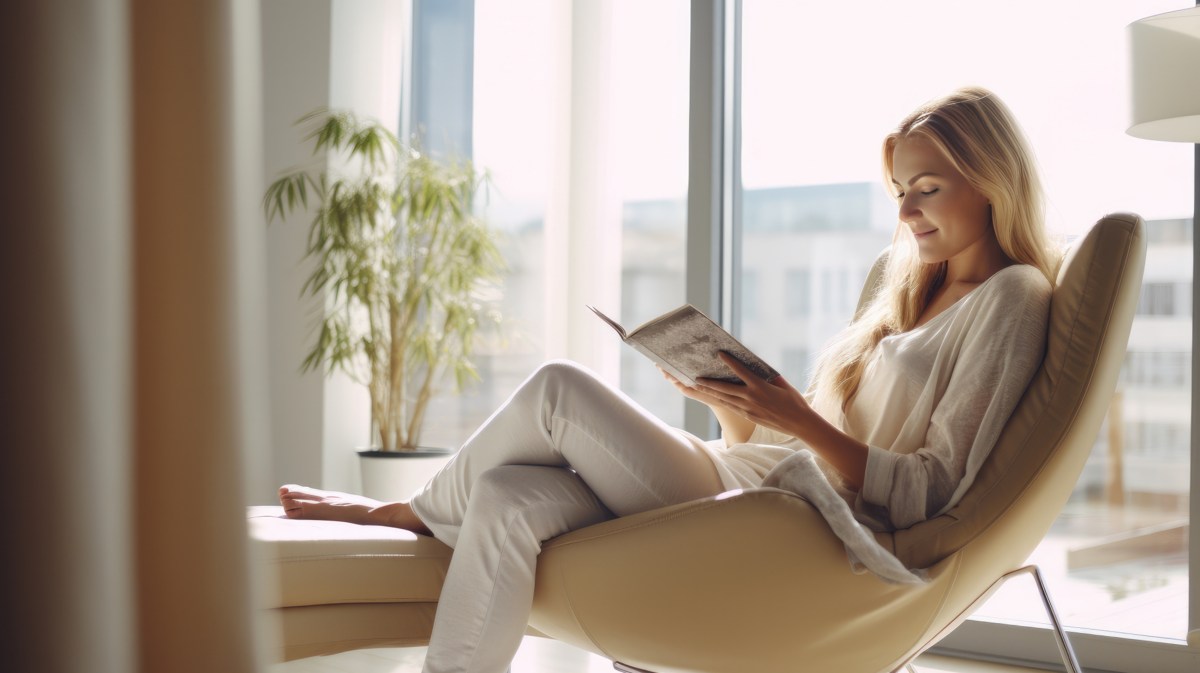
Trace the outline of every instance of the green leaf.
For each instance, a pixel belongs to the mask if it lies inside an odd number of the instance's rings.
[[[505,267],[497,233],[478,215],[476,197],[489,188],[490,176],[478,173],[469,160],[436,160],[422,153],[416,143],[404,147],[385,126],[344,111],[317,109],[296,123],[305,127],[314,153],[339,153],[330,165],[347,166],[344,176],[326,171],[293,169],[268,186],[262,201],[268,223],[308,206],[310,195],[316,206],[309,225],[305,258],[315,266],[302,287],[302,295],[325,298],[325,307],[313,348],[303,362],[308,369],[342,370],[371,389],[373,409],[382,404],[408,428],[415,396],[424,395],[430,385],[425,376],[452,377],[458,389],[479,376],[470,359],[483,327],[498,327],[498,282]],[[394,396],[388,379],[394,341],[406,376]]]

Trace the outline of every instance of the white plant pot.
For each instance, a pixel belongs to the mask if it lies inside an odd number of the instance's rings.
[[[394,502],[409,499],[437,473],[452,457],[453,451],[445,449],[419,449],[411,451],[384,452],[380,451],[359,451],[363,496],[387,502]]]

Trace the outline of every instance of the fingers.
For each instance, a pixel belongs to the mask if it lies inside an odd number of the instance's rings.
[[[715,387],[698,381],[694,391],[704,398],[699,400],[710,405],[717,405],[728,409],[740,415],[745,416],[750,403],[744,397],[727,393]],[[718,384],[731,385],[723,382],[714,382]],[[744,386],[734,386],[739,389]]]
[[[682,394],[686,397],[704,402],[704,400],[699,397],[701,394],[698,387],[690,387],[685,384],[670,374],[660,368],[659,368],[665,379],[670,383]]]
[[[688,387],[681,383],[677,383],[676,386],[684,396],[710,406],[728,406],[721,398],[713,394],[712,391],[705,389],[698,384],[696,387]]]
[[[747,385],[756,385],[765,381],[760,376],[731,354],[725,351],[720,351],[717,356]]]
[[[707,393],[717,393],[726,398],[733,399],[747,399],[753,392],[745,385],[717,379],[705,378],[697,380],[696,385],[697,389],[703,390]]]
[[[744,382],[747,387],[756,387],[766,385],[787,390],[795,390],[781,374],[769,381],[764,380],[746,366],[739,360],[727,352],[721,350],[717,356]]]
[[[689,388],[679,380],[660,366],[656,364],[656,367],[665,379],[666,380],[677,388],[683,391],[689,390]]]
[[[697,381],[696,386],[688,386],[666,371],[660,366],[656,366],[665,379],[677,388],[682,395],[689,399],[695,400],[712,408],[717,407],[729,409],[739,414],[743,413],[740,409],[731,405],[724,399],[718,396],[719,392]]]
[[[698,386],[703,392],[720,400],[724,405],[740,415],[756,422],[761,422],[769,413],[770,409],[778,407],[780,394],[787,394],[780,387],[764,380],[727,352],[721,352],[717,354],[745,384],[738,384],[716,379],[705,378],[697,381]]]

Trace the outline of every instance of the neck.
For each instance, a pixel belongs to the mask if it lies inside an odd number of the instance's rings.
[[[993,274],[1015,262],[1005,254],[994,234],[993,230],[988,229],[987,233],[968,249],[948,261],[943,285],[947,286],[956,283],[978,284],[990,278]]]

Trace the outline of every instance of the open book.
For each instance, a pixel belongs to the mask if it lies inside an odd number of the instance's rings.
[[[627,331],[620,324],[592,306],[587,307],[613,328],[624,341],[656,363],[677,379],[690,387],[695,385],[696,378],[711,378],[734,382],[742,382],[718,357],[718,352],[726,351],[768,382],[780,374],[740,343],[737,339],[692,305],[686,304],[649,321],[631,331]]]

